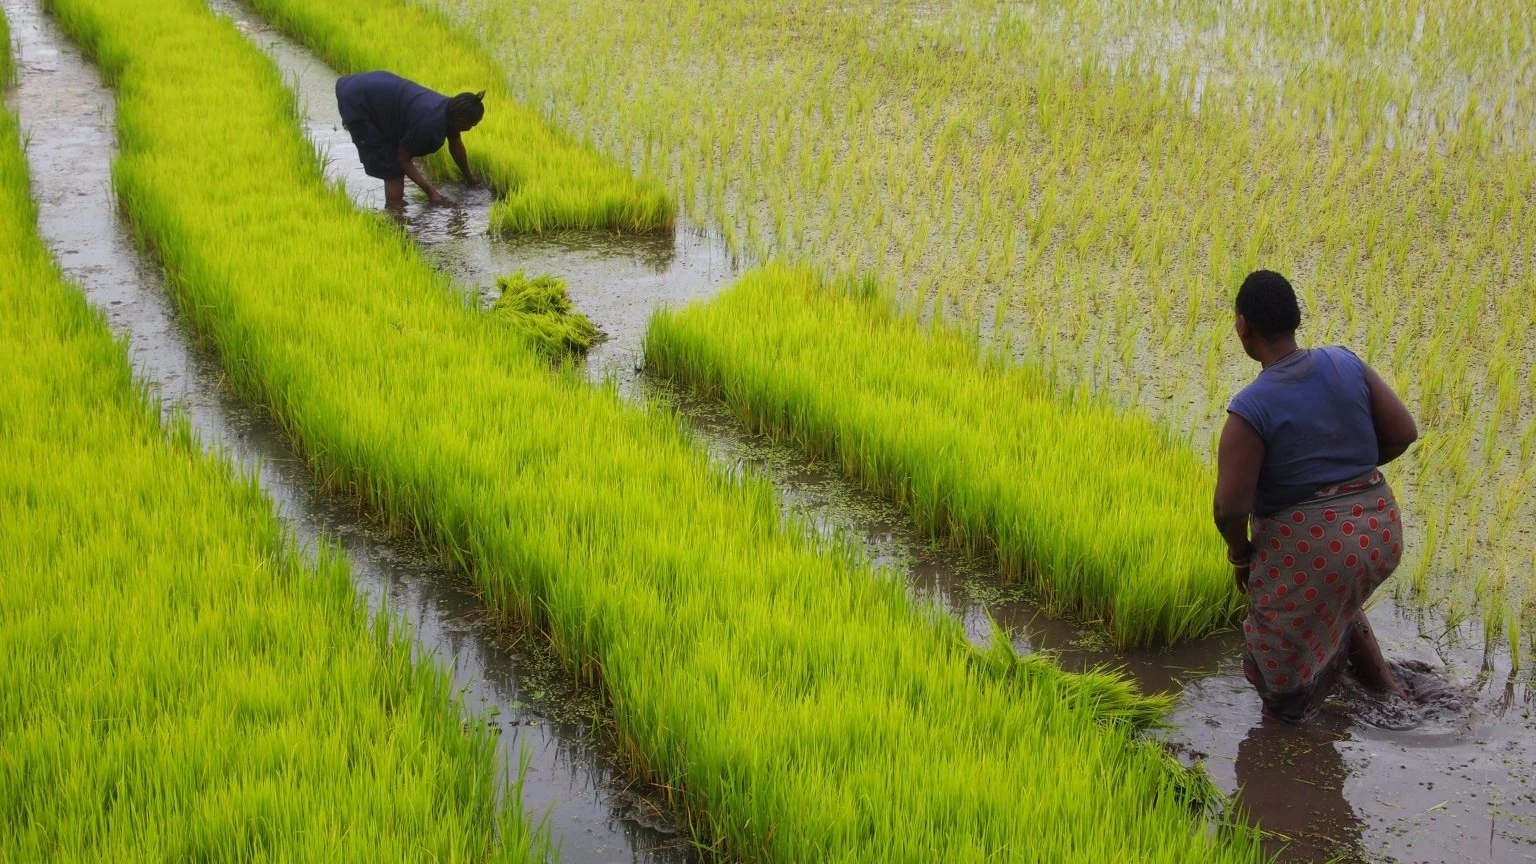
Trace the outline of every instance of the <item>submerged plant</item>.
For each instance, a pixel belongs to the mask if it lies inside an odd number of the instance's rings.
[[[584,352],[604,337],[589,318],[574,307],[569,298],[564,281],[548,273],[531,278],[519,271],[509,276],[499,277],[496,282],[502,293],[492,306],[492,314],[505,319],[520,331],[529,334],[534,344],[543,350],[556,355],[573,352]]]

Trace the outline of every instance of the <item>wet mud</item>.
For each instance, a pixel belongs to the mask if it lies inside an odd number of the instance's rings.
[[[24,128],[41,233],[65,271],[106,314],[113,331],[126,338],[136,376],[159,395],[163,412],[183,411],[207,448],[220,450],[257,478],[302,547],[311,551],[322,541],[341,546],[359,589],[376,615],[382,609],[410,624],[418,657],[429,657],[450,671],[468,712],[482,718],[498,732],[498,755],[505,778],[515,777],[525,753],[529,764],[522,795],[529,818],[545,826],[566,861],[677,864],[697,859],[687,838],[614,760],[596,692],[576,687],[540,636],[497,629],[469,582],[412,544],[391,539],[382,526],[358,513],[354,505],[318,490],[311,474],[272,420],[247,406],[224,384],[216,358],[189,337],[161,283],[156,265],[140,257],[111,190],[110,165],[115,152],[115,101],[95,70],[30,0],[3,0],[18,58],[18,83],[9,100]]]
[[[660,398],[689,418],[701,443],[725,470],[761,472],[776,484],[785,511],[805,518],[818,531],[860,546],[875,565],[903,574],[915,597],[935,602],[961,621],[973,641],[985,642],[995,619],[1021,651],[1050,651],[1072,670],[1105,664],[1125,669],[1147,691],[1180,694],[1165,741],[1186,763],[1198,763],[1264,827],[1271,847],[1284,861],[1427,862],[1459,861],[1536,862],[1536,693],[1525,678],[1510,675],[1508,654],[1483,655],[1480,632],[1379,603],[1369,614],[1384,649],[1425,696],[1413,706],[1383,702],[1346,683],[1315,723],[1298,728],[1261,720],[1257,698],[1240,673],[1240,635],[1234,630],[1166,649],[1116,653],[1103,630],[1050,617],[1020,588],[1000,585],[993,561],[958,554],[921,536],[897,509],[790,447],[748,433],[721,407],[646,377],[639,367],[645,325],[655,307],[711,296],[740,272],[715,233],[684,227],[674,239],[581,233],[524,239],[493,238],[487,232],[491,193],[448,184],[443,189],[458,204],[439,208],[412,199],[399,217],[436,264],[490,301],[495,277],[519,270],[568,279],[572,301],[610,337],[589,356],[593,379],[616,378],[622,392],[634,398]],[[622,789],[623,780],[589,736],[554,728],[532,745],[560,754],[531,773],[525,795],[531,812],[549,806],[553,831],[567,861],[664,860],[644,847],[652,814]],[[365,176],[334,111],[334,72],[227,0],[212,1],[276,61],[300,97],[307,133],[327,158],[327,178],[343,184],[359,208],[382,208],[382,184]],[[503,690],[502,702],[524,704],[563,680],[552,664],[509,659],[494,644],[481,676],[504,674],[524,682],[521,691]],[[601,710],[595,695],[558,702],[572,718]],[[466,597],[454,620],[477,621],[478,604]],[[555,728],[557,711],[515,715]],[[453,576],[423,578],[440,590]],[[606,818],[607,834],[592,827]],[[539,667],[551,674],[528,678]]]

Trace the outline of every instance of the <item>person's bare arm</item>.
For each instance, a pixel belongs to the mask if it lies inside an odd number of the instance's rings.
[[[1242,417],[1229,413],[1218,447],[1217,466],[1218,473],[1213,505],[1213,513],[1216,526],[1226,541],[1228,559],[1237,569],[1235,574],[1239,587],[1246,590],[1247,560],[1252,550],[1248,527],[1265,452],[1264,442],[1256,430]]]
[[[479,181],[470,168],[467,158],[467,152],[460,137],[450,137],[448,141],[450,153],[461,174],[463,181],[466,185],[473,186],[477,185]]]
[[[1377,441],[1378,450],[1377,465],[1384,465],[1399,457],[1417,440],[1418,431],[1412,415],[1399,397],[1374,369],[1367,365],[1364,370],[1370,393],[1370,405]]]
[[[401,146],[397,151],[397,163],[403,173],[425,193],[432,204],[443,204],[448,203],[448,199],[432,186],[426,179],[405,147]]]

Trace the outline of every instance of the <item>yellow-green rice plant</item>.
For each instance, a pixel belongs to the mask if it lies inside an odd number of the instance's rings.
[[[1166,711],[1168,699],[1140,697],[1114,676],[1073,676],[1046,662],[979,654],[948,615],[911,602],[903,586],[783,519],[768,482],[720,472],[668,411],[634,407],[572,372],[560,373],[473,306],[400,235],[326,186],[277,73],[255,47],[196,0],[48,0],[66,30],[88,47],[117,85],[120,152],[114,175],[120,198],[164,267],[186,320],[213,345],[234,388],[276,415],[325,482],[352,490],[362,502],[468,568],[495,613],[534,619],[577,675],[601,684],[629,763],[669,789],[715,848],[739,858],[763,861],[979,862],[997,859],[1252,862],[1261,856],[1251,830],[1209,831],[1197,806],[1210,798],[1194,776],[1137,731]]]
[[[716,299],[655,315],[646,336],[647,369],[719,396],[753,429],[789,437],[813,453],[836,461],[847,475],[897,498],[925,530],[996,554],[1006,575],[1024,574],[1054,608],[1107,622],[1119,646],[1166,643],[1204,634],[1231,622],[1243,605],[1208,518],[1212,473],[1192,452],[1144,418],[1085,396],[1061,396],[1036,371],[980,356],[974,340],[941,325],[924,327],[913,316],[896,314],[888,298],[866,285],[849,293],[826,285],[807,268],[771,266],[752,272]]]
[[[504,810],[496,803],[496,745],[483,723],[467,723],[446,673],[412,657],[411,641],[383,615],[372,625],[339,555],[323,550],[312,565],[304,563],[254,478],[238,475],[226,460],[205,454],[184,420],[164,424],[103,318],[62,278],[37,237],[15,119],[0,112],[0,471],[0,861],[535,861],[515,786]]]
[[[459,34],[442,15],[399,0],[245,0],[253,9],[321,55],[328,63],[347,73],[383,68],[450,95],[462,91],[486,91],[486,114],[482,123],[465,137],[472,164],[503,194],[490,215],[493,230],[509,233],[532,233],[571,228],[644,232],[670,230],[675,225],[676,204],[657,181],[633,176],[625,165],[551,126],[533,109],[518,101],[507,86],[506,73],[484,51]],[[445,147],[429,161],[445,177],[452,165]]]
[[[569,299],[564,281],[546,273],[529,279],[522,270],[514,274],[496,279],[502,293],[493,304],[491,315],[506,320],[523,333],[532,334],[533,343],[555,356],[584,352],[602,338],[602,334],[588,317],[575,308]]]

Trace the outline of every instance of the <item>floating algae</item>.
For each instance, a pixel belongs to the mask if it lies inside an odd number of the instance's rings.
[[[529,336],[541,351],[554,355],[571,352],[584,352],[604,337],[590,319],[575,309],[568,296],[564,281],[548,274],[530,278],[520,270],[512,275],[498,278],[497,283],[501,289],[501,296],[493,305],[491,313],[503,317]]]

